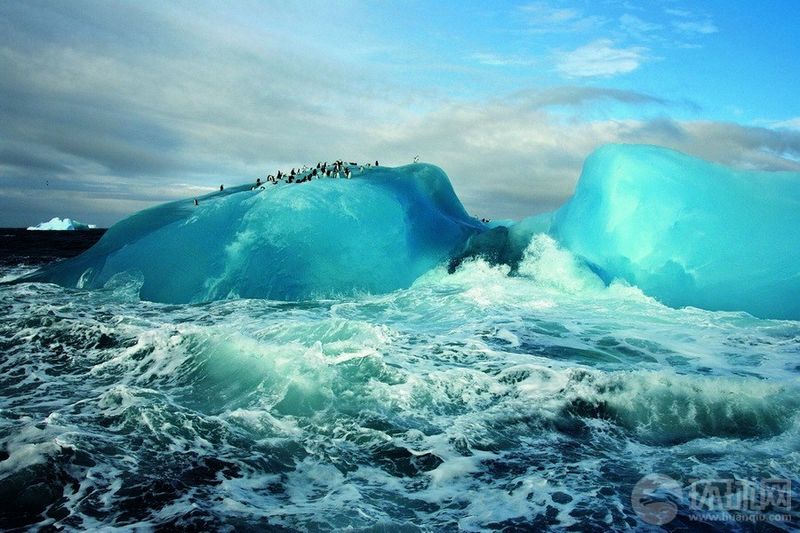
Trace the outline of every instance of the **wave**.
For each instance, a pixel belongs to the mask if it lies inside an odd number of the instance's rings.
[[[141,279],[131,278],[96,292],[75,292],[44,284],[18,285],[0,292],[5,315],[0,324],[0,341],[7,355],[0,368],[3,411],[0,420],[5,460],[0,461],[0,476],[9,505],[27,505],[34,515],[45,509],[63,524],[89,528],[111,523],[172,527],[258,523],[292,528],[399,527],[420,524],[476,530],[501,524],[564,527],[581,523],[621,529],[628,526],[624,490],[653,469],[675,476],[696,476],[694,456],[705,469],[754,473],[766,468],[777,475],[791,475],[797,450],[799,387],[793,370],[800,334],[797,322],[756,320],[744,314],[670,309],[624,285],[607,287],[547,235],[533,240],[516,275],[479,259],[466,262],[451,276],[443,264],[406,289],[387,294],[303,303],[245,300],[175,306],[130,299]]]

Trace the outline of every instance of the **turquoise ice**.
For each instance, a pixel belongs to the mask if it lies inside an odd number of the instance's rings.
[[[327,178],[299,184],[267,184],[265,188],[238,187],[200,198],[198,207],[190,200],[169,203],[136,214],[112,227],[95,247],[77,258],[46,268],[26,279],[84,288],[101,288],[118,275],[132,275],[141,281],[140,298],[169,303],[198,302],[240,297],[286,300],[305,300],[363,293],[383,293],[410,286],[421,274],[446,263],[452,271],[474,257],[511,265],[511,275],[522,274],[517,268],[531,250],[535,235],[548,233],[606,283],[622,279],[672,307],[693,306],[711,310],[745,311],[762,318],[800,318],[800,173],[736,171],[653,145],[608,145],[588,157],[573,197],[555,213],[485,225],[467,214],[442,169],[419,163],[397,168],[368,168],[350,180]]]
[[[83,288],[103,288],[116,274],[141,278],[140,298],[167,303],[202,302],[236,297],[302,300],[349,295],[361,292],[382,293],[410,285],[420,275],[442,262],[472,234],[484,229],[482,224],[467,214],[443,171],[432,165],[416,164],[397,168],[374,167],[355,172],[352,179],[327,178],[303,183],[268,185],[253,190],[247,185],[200,197],[197,207],[191,199],[164,204],[138,213],[114,225],[93,248],[77,258],[48,267],[27,279]]]
[[[666,304],[674,307],[693,306],[711,310],[742,310],[760,317],[800,319],[800,173],[736,171],[660,147],[639,145],[609,145],[599,149],[587,159],[573,198],[555,213],[551,232],[562,245],[587,262],[607,281],[616,278],[624,279]]]

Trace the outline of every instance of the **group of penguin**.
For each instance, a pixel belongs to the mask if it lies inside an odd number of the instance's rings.
[[[352,175],[351,167],[358,167],[361,171],[372,166],[371,164],[361,165],[357,163],[351,162],[346,163],[340,159],[331,164],[327,162],[318,162],[315,167],[309,168],[305,166],[300,169],[292,168],[289,173],[285,173],[279,170],[275,175],[269,174],[264,182],[259,177],[253,189],[258,188],[263,188],[263,184],[268,182],[274,185],[280,182],[291,183],[302,183],[316,179],[320,179],[324,177],[331,178],[341,178],[350,179]],[[377,159],[374,164],[375,167],[379,166]]]

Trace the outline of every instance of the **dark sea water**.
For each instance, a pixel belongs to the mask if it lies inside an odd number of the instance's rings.
[[[411,288],[384,295],[297,303],[232,299],[207,304],[169,305],[140,301],[137,274],[116,277],[101,290],[85,291],[38,283],[0,285],[0,529],[99,529],[445,531],[505,530],[620,531],[631,529],[697,531],[796,531],[800,524],[800,322],[757,319],[746,314],[668,308],[624,284],[607,287],[546,236],[538,236],[515,277],[481,261],[467,262],[451,276],[444,265],[420,278]],[[103,233],[0,230],[0,280],[9,281],[50,261],[75,255],[95,242]]]
[[[94,229],[82,231],[33,231],[17,228],[0,228],[0,265],[7,268],[37,266],[46,264],[56,260],[72,257],[79,254],[90,247],[101,238],[106,229]]]

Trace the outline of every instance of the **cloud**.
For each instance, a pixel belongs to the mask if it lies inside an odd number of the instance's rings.
[[[677,17],[685,18],[693,16],[692,12],[686,9],[672,8],[666,8],[663,13]]]
[[[423,159],[440,165],[450,176],[459,195],[470,212],[480,216],[518,218],[557,208],[571,195],[586,156],[594,149],[606,143],[640,143],[666,146],[709,160],[744,169],[800,171],[800,134],[712,121],[676,121],[664,118],[640,120],[581,120],[578,115],[572,117],[554,114],[532,103],[536,98],[513,97],[480,104],[453,104],[404,123],[376,129],[368,146],[377,153],[387,154],[389,160],[402,162],[403,154],[420,153]]]
[[[601,77],[609,77],[634,71],[643,63],[649,60],[647,48],[641,47],[615,48],[613,42],[608,39],[599,39],[569,52],[562,52],[557,55],[557,70],[564,76],[572,78]]]
[[[530,14],[533,19],[542,24],[555,24],[573,21],[581,17],[581,11],[573,8],[556,8],[542,2],[533,2],[519,6],[520,10]]]
[[[692,33],[706,35],[715,33],[719,31],[717,27],[709,20],[705,20],[703,21],[695,21],[675,22],[674,24],[675,28],[682,32],[692,34]]]
[[[665,106],[675,104],[662,98],[640,92],[602,87],[572,86],[560,86],[542,90],[528,90],[520,91],[507,98],[525,103],[534,108],[540,109],[552,106],[581,106],[605,101],[626,104],[635,104],[639,105],[652,104]]]
[[[719,30],[708,13],[699,13],[686,9],[665,9],[664,13],[674,18],[671,23],[672,28],[681,34],[688,37],[710,35],[718,32]]]
[[[529,33],[567,33],[584,32],[601,27],[609,21],[605,17],[592,15],[585,15],[580,9],[556,7],[544,2],[534,2],[520,5],[517,10],[523,14]]]
[[[800,130],[800,117],[796,117],[786,120],[769,122],[769,125],[774,128],[788,129],[795,130]]]
[[[800,131],[782,131],[769,128],[739,125],[734,123],[710,121],[692,121],[681,125],[688,135],[683,143],[675,143],[674,147],[710,160],[743,169],[779,171],[800,171]]]
[[[605,106],[635,106],[637,113],[664,113],[683,104],[645,93],[595,86],[568,86],[465,100],[419,87],[403,64],[400,75],[390,75],[395,66],[369,62],[350,49],[363,46],[365,37],[355,35],[330,52],[294,28],[282,9],[243,14],[133,3],[43,3],[30,10],[27,3],[0,2],[0,225],[31,225],[58,215],[104,225],[154,203],[198,194],[205,188],[246,182],[279,168],[285,169],[322,159],[381,160],[382,165],[408,164],[416,154],[444,168],[470,212],[480,216],[517,218],[558,207],[571,193],[586,155],[606,142],[640,142],[667,145],[712,160],[745,168],[800,170],[800,132],[713,122],[673,121],[659,116],[649,119],[598,119],[590,112]],[[648,50],[602,40],[557,57],[575,78],[607,76],[636,69],[648,56]],[[310,32],[339,27],[341,15],[321,5],[305,14]],[[568,23],[577,21],[583,14],[551,13],[549,17]],[[515,60],[515,56],[486,56],[483,60]],[[260,17],[272,21],[267,25],[251,24]],[[347,20],[356,27],[364,20]]]
[[[0,181],[26,187],[33,194],[45,194],[59,204],[57,189],[90,198],[97,193],[97,184],[108,183],[101,224],[106,224],[127,213],[131,199],[144,200],[160,188],[163,200],[187,195],[185,187],[162,187],[165,183],[185,181],[246,181],[272,166],[297,164],[309,157],[337,157],[351,150],[352,124],[366,125],[387,113],[398,118],[407,112],[401,96],[364,65],[324,56],[288,34],[255,32],[240,20],[217,21],[231,32],[219,32],[209,21],[222,18],[191,11],[152,10],[137,4],[44,4],[29,10],[25,4],[5,3],[0,6],[0,52],[0,126]],[[25,213],[25,206],[5,204],[3,220]],[[92,217],[75,214],[80,220]]]
[[[632,36],[641,39],[650,39],[655,34],[663,29],[662,25],[646,21],[636,16],[625,13],[619,17],[619,24],[621,29]]]
[[[472,54],[471,58],[477,62],[484,65],[501,67],[510,66],[530,66],[535,64],[537,60],[530,58],[524,58],[519,56],[509,55],[505,55],[490,53],[481,53]]]

